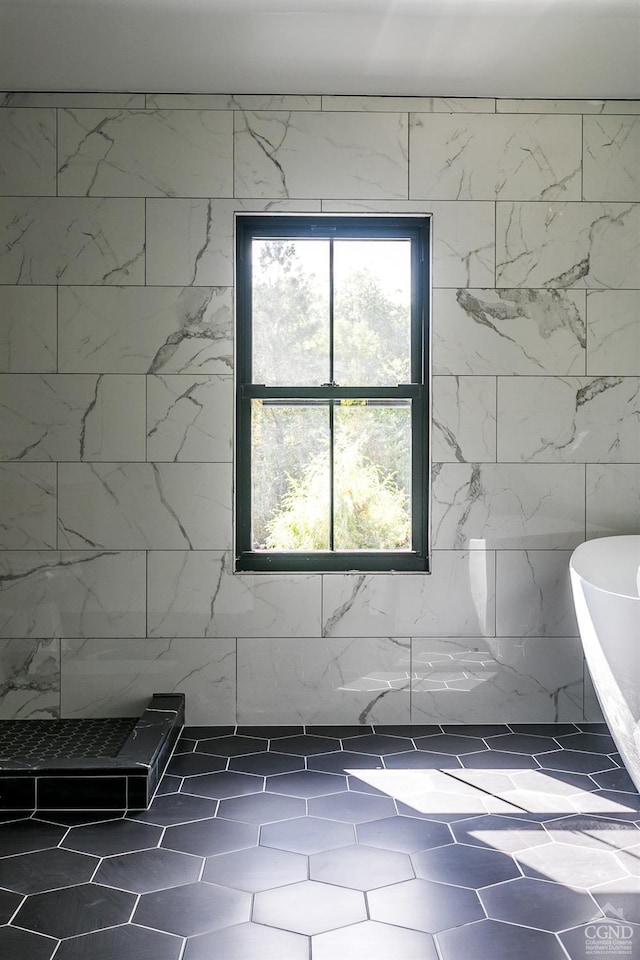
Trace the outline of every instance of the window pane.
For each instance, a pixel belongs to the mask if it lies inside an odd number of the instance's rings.
[[[315,385],[329,381],[329,240],[271,239],[253,239],[252,244],[253,382],[271,385]]]
[[[411,382],[411,244],[409,240],[346,240],[335,240],[334,249],[334,335],[335,349],[334,378],[340,385],[394,385]]]
[[[330,524],[329,409],[326,404],[310,405],[287,405],[252,401],[252,505],[253,549],[308,551],[329,549]]]
[[[411,441],[410,437],[411,409],[409,402],[390,405],[343,401],[335,410],[334,433],[334,511],[335,515],[334,544],[336,550],[411,550]]]

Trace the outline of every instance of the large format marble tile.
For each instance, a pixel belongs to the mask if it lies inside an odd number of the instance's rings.
[[[434,462],[473,462],[496,461],[496,381],[494,377],[471,376],[435,376],[432,381],[432,434],[431,455]]]
[[[0,114],[0,194],[10,196],[50,196],[56,194],[56,119],[54,110],[44,109],[1,109]]]
[[[400,96],[322,95],[322,110],[332,111],[418,112],[423,113],[495,113],[495,100],[491,98],[459,98]]]
[[[640,204],[624,203],[593,203],[498,203],[496,213],[496,274],[498,287],[539,287],[638,288],[638,259],[640,255]]]
[[[112,92],[90,93],[68,92],[4,92],[0,93],[0,107],[26,107],[33,108],[38,107],[61,108],[134,108],[145,107],[145,95],[141,93],[116,93]]]
[[[224,287],[177,288],[173,287],[64,287],[59,290],[59,368],[61,372],[124,373],[180,373],[184,372],[215,373],[228,372],[233,369],[233,334],[232,289]]]
[[[511,637],[557,637],[578,636],[578,631],[570,586],[569,565],[571,551],[533,550],[529,551],[499,551],[496,556],[496,632],[498,636]]]
[[[205,375],[159,375],[147,377],[147,458],[152,461],[168,461],[231,462],[233,454],[233,409],[234,385],[232,376]]]
[[[235,639],[128,639],[66,639],[61,642],[61,712],[64,717],[103,717],[140,716],[146,707],[152,694],[158,692],[184,693],[186,697],[186,723],[191,724],[235,724],[235,700],[236,646]]]
[[[579,117],[546,115],[526,116],[495,114],[472,115],[413,113],[411,118],[410,161],[410,197],[415,198],[462,200],[580,200],[581,146],[581,121]]]
[[[144,282],[144,205],[143,200],[105,199],[31,198],[0,198],[0,283],[19,284],[138,284]]]
[[[39,372],[55,372],[57,368],[57,347],[56,343],[57,323],[56,288],[52,286],[0,286],[0,373]]]
[[[52,463],[1,463],[0,468],[0,549],[51,549],[56,547],[56,465]]]
[[[155,637],[318,636],[320,632],[321,590],[321,577],[317,575],[288,575],[233,574],[231,556],[221,551],[174,551],[151,551],[148,556],[148,635]]]
[[[584,118],[584,175],[583,196],[585,200],[640,201],[640,116],[608,116],[588,117]]]
[[[480,464],[447,463],[434,465],[432,504],[433,543],[436,549],[568,549],[577,546],[584,538],[584,468],[576,464],[522,464],[512,463]]]
[[[587,329],[588,343],[586,372],[590,375],[622,375],[637,376],[640,372],[640,290],[599,290],[587,292]]]
[[[127,197],[163,196],[232,196],[232,143],[233,115],[224,111],[162,110],[112,111],[83,109],[59,111],[58,124],[58,191],[61,196],[104,196]]]
[[[433,365],[435,374],[551,374],[584,373],[586,340],[585,325],[585,292],[536,289],[459,289],[434,291],[433,326]]]
[[[90,375],[86,374],[56,375],[9,374],[0,377],[0,407],[3,411],[3,430],[0,436],[0,460],[69,460],[136,461],[145,459],[145,378],[132,375]]]
[[[640,462],[631,464],[588,464],[586,468],[586,534],[588,538],[619,535],[640,534]],[[637,443],[640,449],[640,436]]]
[[[59,548],[171,549],[230,549],[232,540],[232,464],[180,463],[114,463],[104,464],[60,463],[59,468],[58,491]]]
[[[410,644],[407,638],[294,638],[238,638],[238,724],[329,724],[408,723],[410,719]]]
[[[511,637],[473,640],[444,638],[433,640],[413,639],[413,662],[414,680],[411,698],[412,723],[446,723],[565,722],[581,720],[583,715],[583,659],[580,641],[572,637],[536,638]]]
[[[572,99],[553,100],[549,99],[505,99],[497,99],[497,111],[509,113],[547,113],[570,114],[635,114],[640,113],[640,100],[604,100],[592,99],[588,100]]]
[[[145,556],[144,552],[90,551],[7,551],[0,554],[0,636],[5,638],[80,637],[128,637],[143,636],[145,632]]]
[[[435,551],[432,556],[432,571],[430,575],[397,575],[391,574],[369,575],[324,575],[323,580],[323,636],[332,637],[463,636],[493,635],[495,631],[495,561],[493,552],[479,549],[471,552],[453,551]]]
[[[193,285],[232,286],[234,281],[234,217],[236,212],[310,213],[319,211],[319,201],[270,200],[188,199],[170,199],[148,199],[146,207],[147,266],[146,283],[153,285],[173,284],[182,286]]]
[[[640,413],[640,377],[560,378],[537,377],[517,378],[500,378],[498,385],[498,460],[511,461],[584,463],[589,462],[640,462],[640,443],[638,429]]]
[[[36,640],[8,639],[0,641],[0,719],[57,719],[60,715],[60,641],[56,639]]]
[[[276,198],[281,197],[296,198],[395,199],[407,197],[408,135],[406,116],[400,114],[297,112],[288,113],[275,112],[235,113],[235,195],[241,197]]]
[[[146,96],[146,105],[148,109],[171,110],[175,109],[208,110],[319,110],[321,106],[321,95],[226,94],[185,94],[153,93]]]
[[[383,213],[432,215],[432,280],[435,288],[458,287],[493,287],[495,283],[495,204],[484,201],[366,201],[348,202],[322,201],[322,212],[339,213]]]

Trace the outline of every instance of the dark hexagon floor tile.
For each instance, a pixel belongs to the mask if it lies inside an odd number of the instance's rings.
[[[553,934],[492,920],[481,920],[474,923],[461,926],[439,933],[436,937],[442,960],[516,960],[566,960],[566,956],[560,944]]]
[[[258,837],[258,827],[244,823],[216,818],[203,821],[169,827],[165,832],[161,845],[162,848],[173,850],[198,856],[209,856],[241,849],[256,845]]]
[[[558,935],[571,960],[583,960],[583,958],[610,957],[614,960],[621,958],[625,960],[640,960],[640,925],[613,917],[580,926]]]
[[[485,888],[478,893],[489,917],[495,919],[550,932],[557,932],[586,922],[600,915],[600,911],[589,896],[558,883],[542,880],[522,877]]]
[[[432,936],[421,932],[389,925],[372,920],[368,920],[336,930],[314,936],[312,940],[312,952],[313,960],[335,960],[345,958],[352,960],[438,960]]]
[[[536,754],[536,758],[541,768],[546,769],[591,774],[604,770],[617,769],[607,756],[599,754],[573,750],[568,749],[558,749],[551,752]]]
[[[305,762],[303,757],[283,754],[272,751],[264,751],[264,752],[231,758],[229,764],[229,771],[265,776],[296,771],[305,770]]]
[[[541,736],[530,734],[509,733],[486,739],[491,750],[528,755],[551,751],[557,748],[558,744],[553,737]]]
[[[579,732],[578,725],[571,723],[560,723],[556,724],[552,723],[512,723],[508,725],[513,733],[555,738],[561,736]]]
[[[155,797],[166,796],[172,794],[178,793],[181,785],[182,785],[182,778],[180,777],[170,776],[165,774],[159,784],[155,793]]]
[[[312,735],[324,737],[330,737],[341,740],[350,737],[370,734],[374,731],[371,725],[306,725],[305,732]]]
[[[177,743],[173,755],[176,756],[193,752],[195,749],[197,742],[195,739],[190,739],[181,737]]]
[[[356,827],[358,842],[363,844],[404,853],[412,853],[451,843],[451,833],[446,825],[422,819],[403,816],[394,817],[361,824]]]
[[[502,734],[510,733],[512,729],[506,724],[466,724],[462,725],[454,724],[443,724],[442,729],[444,733],[458,735],[462,730],[465,737],[473,737],[482,738],[496,736]]]
[[[475,891],[463,889],[421,879],[414,879],[406,882],[372,891],[367,895],[371,919],[419,930],[426,933],[432,933],[483,918],[484,913]]]
[[[515,771],[511,777],[514,789],[534,791],[544,795],[566,796],[568,797],[578,793],[590,793],[597,789],[596,785],[587,775],[574,772],[553,770],[541,770],[532,771]],[[502,798],[509,801],[508,790]]]
[[[306,770],[297,772],[266,777],[266,791],[295,797],[308,798],[338,792],[346,788],[346,778],[337,774],[332,774]]]
[[[34,820],[27,819],[14,821],[0,825],[0,853],[1,857],[47,849],[57,846],[67,832],[67,828]]]
[[[153,849],[105,858],[95,875],[95,882],[136,893],[147,893],[196,881],[199,877],[202,866],[202,859],[166,849]]]
[[[474,889],[494,884],[520,876],[520,872],[511,856],[494,850],[457,843],[414,854],[412,857],[416,874],[421,878]]]
[[[56,955],[59,960],[170,960],[179,960],[182,948],[182,939],[169,934],[147,929],[131,924],[130,923],[63,941]]]
[[[409,855],[362,845],[354,845],[311,855],[309,863],[309,879],[365,891],[415,878]]]
[[[345,750],[309,757],[307,764],[308,769],[314,771],[341,774],[348,770],[361,769],[380,769],[382,765],[381,760],[368,754]]]
[[[513,753],[506,751],[488,750],[483,753],[469,753],[460,757],[460,761],[463,767],[471,769],[504,770],[516,770],[539,769],[539,765],[534,758],[523,753]]]
[[[441,753],[437,753],[421,749],[384,756],[384,765],[386,769],[427,769],[460,768],[461,764],[457,756],[452,756]]]
[[[24,894],[34,894],[90,881],[100,862],[97,858],[57,848],[45,850],[0,859],[0,886]]]
[[[173,756],[167,767],[166,774],[180,778],[202,774],[218,772],[226,770],[227,764],[227,758],[223,757],[200,753],[188,753]]]
[[[237,736],[229,736],[213,739],[205,739],[198,741],[197,753],[214,755],[226,758],[248,754],[261,752],[267,749],[268,742],[265,738]]]
[[[623,877],[626,871],[616,859],[614,853],[588,847],[584,847],[562,842],[555,842],[549,845],[515,853],[514,857],[525,875],[536,878],[543,877],[575,888],[579,887],[587,888]]]
[[[608,790],[636,793],[636,789],[634,783],[625,768],[615,768],[601,773],[593,773],[592,778],[598,787]]]
[[[181,788],[181,793],[199,797],[205,797],[219,800],[261,792],[264,787],[264,777],[247,774],[228,772],[220,772],[194,777],[187,777]]]
[[[617,750],[615,743],[610,735],[605,733],[594,733],[583,732],[579,733],[558,737],[558,743],[564,748],[602,754],[606,755],[615,753]]]
[[[469,845],[476,845],[483,848],[491,847],[505,853],[509,853],[528,848],[542,845],[549,842],[549,837],[542,824],[515,817],[492,815],[486,815],[471,818],[451,824],[450,828],[457,842]]]
[[[634,846],[640,842],[640,831],[635,824],[624,821],[619,821],[587,814],[579,814],[545,820],[545,827],[551,839],[557,842],[568,843],[583,847],[605,851],[619,850]]]
[[[2,925],[0,929],[0,957],[4,960],[50,960],[55,949],[58,944],[58,940],[45,937],[17,928]]]
[[[148,810],[129,815],[131,820],[165,826],[192,822],[214,817],[217,809],[217,801],[181,793],[155,798]]]
[[[629,879],[625,877],[618,880],[600,885],[590,891],[597,904],[605,915],[611,918],[640,924],[640,897],[638,893],[638,884],[630,884]]]
[[[307,879],[307,857],[292,852],[261,846],[207,858],[202,880],[231,887],[252,893],[301,881]]]
[[[136,900],[133,894],[91,883],[80,885],[29,896],[18,912],[14,921],[16,925],[37,932],[60,938],[71,937],[128,922]]]
[[[409,724],[400,724],[398,725],[375,725],[374,730],[376,734],[382,734],[391,736],[404,737],[408,739],[413,740],[418,737],[424,737],[434,735],[438,735],[442,733],[442,728],[440,725],[418,724],[413,725]]]
[[[396,812],[395,805],[392,799],[361,794],[354,792],[343,791],[339,793],[310,799],[308,803],[308,811],[310,815],[351,823],[360,823],[395,816]]]
[[[108,822],[76,827],[71,829],[60,845],[65,848],[101,857],[157,847],[162,835],[162,827],[141,823],[131,820],[118,820]]]
[[[286,736],[295,736],[304,734],[305,730],[304,726],[300,725],[278,726],[268,726],[242,725],[237,727],[236,733],[240,736],[265,738],[269,740],[274,738]]]
[[[221,801],[218,815],[225,818],[258,825],[304,816],[306,812],[306,804],[304,799],[263,792],[243,797],[235,798]]]
[[[350,751],[368,754],[375,756],[382,757],[393,753],[406,752],[408,748],[409,744],[406,737],[397,737],[389,735],[385,734],[378,734],[362,735],[344,739],[343,744],[345,749]]]
[[[4,924],[9,921],[22,901],[23,896],[8,890],[0,890],[0,924]]]
[[[185,937],[189,937],[248,921],[250,913],[251,897],[247,893],[204,882],[198,882],[142,896],[133,916],[133,921],[143,926]]]
[[[311,935],[366,920],[367,916],[364,895],[360,892],[313,881],[305,881],[284,887],[257,893],[254,900],[253,921],[306,935]]]
[[[289,754],[306,757],[331,752],[340,748],[340,741],[332,737],[323,737],[311,735],[303,735],[291,737],[282,737],[274,738],[271,742],[272,749],[285,754]]]
[[[366,773],[360,774],[356,774],[347,776],[347,789],[351,792],[362,793],[374,796],[387,797],[391,795],[386,791],[378,788],[371,784],[365,779]]]
[[[251,960],[308,960],[309,954],[308,937],[260,924],[248,922],[191,938],[187,942],[183,960]]]
[[[217,737],[226,737],[234,735],[236,728],[235,726],[184,726],[181,738],[198,741],[204,739],[209,739]]]
[[[353,844],[354,840],[354,828],[349,824],[308,816],[266,825],[261,829],[260,840],[261,845],[308,855],[319,852]]]
[[[439,753],[450,756],[461,756],[471,753],[486,751],[487,747],[482,739],[458,734],[443,734],[423,738],[417,738],[415,742],[418,749],[424,749],[425,751]]]

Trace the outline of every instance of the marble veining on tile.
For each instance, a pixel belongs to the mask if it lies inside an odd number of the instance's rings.
[[[60,715],[60,641],[56,639],[39,640],[8,639],[0,641],[0,719],[57,719]]]
[[[44,109],[35,110],[1,109],[0,114],[0,195],[12,196],[39,196],[56,194],[56,118],[54,110]]]
[[[640,201],[640,116],[600,116],[584,118],[584,200]]]
[[[640,290],[596,290],[587,292],[587,331],[589,347],[587,355],[587,374],[598,376],[622,375],[637,376],[639,372],[640,342]]]
[[[287,198],[401,199],[407,197],[407,116],[390,114],[302,112],[269,112],[235,113],[235,192],[238,197]]]
[[[57,321],[56,288],[52,286],[25,287],[13,286],[0,286],[0,373],[44,373],[56,371],[57,344]]]
[[[60,196],[108,196],[127,197],[162,196],[232,196],[232,115],[218,111],[179,111],[175,110],[105,111],[84,109],[60,111],[58,123],[58,183]]]
[[[21,284],[138,284],[144,282],[144,205],[142,200],[125,200],[117,198],[81,199],[50,197],[30,198],[0,198],[0,283]]]
[[[55,525],[57,484],[56,477],[56,465],[52,463],[0,463],[0,549],[56,549]]]
[[[232,462],[233,450],[233,377],[227,376],[190,374],[186,375],[163,374],[147,377],[147,458],[152,461]]]
[[[432,383],[433,398],[431,455],[435,462],[472,462],[496,461],[496,382],[494,377],[470,376],[434,376]]]
[[[59,295],[59,370],[68,373],[225,373],[233,370],[233,336],[232,291],[226,287],[175,288],[171,287],[113,287],[107,288],[63,287]]]

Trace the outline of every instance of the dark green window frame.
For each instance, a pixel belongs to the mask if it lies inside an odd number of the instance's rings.
[[[236,214],[236,430],[235,467],[235,570],[258,572],[429,572],[429,386],[430,218],[422,216],[258,215]],[[254,399],[287,403],[319,403],[331,407],[346,399],[359,399],[371,403],[410,402],[411,408],[411,550],[340,550],[294,551],[256,550],[252,548],[251,459],[251,404]],[[307,238],[399,239],[411,242],[411,382],[390,386],[340,386],[333,382],[315,386],[268,385],[254,383],[252,377],[252,240],[257,239],[303,239]]]

